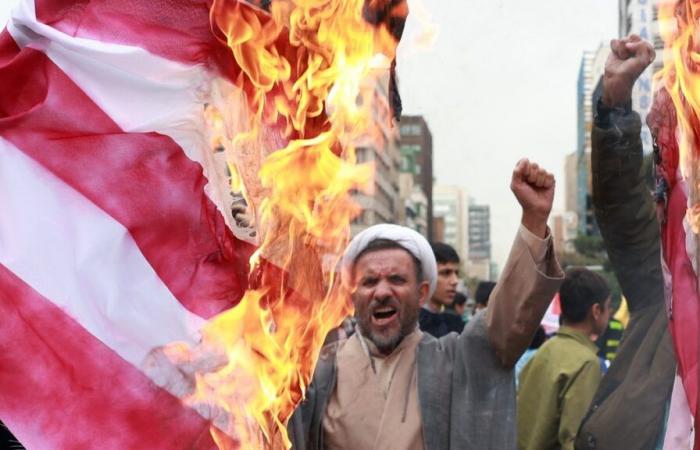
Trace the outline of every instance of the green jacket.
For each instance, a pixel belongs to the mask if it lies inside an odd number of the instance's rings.
[[[664,303],[664,287],[661,265],[659,228],[652,196],[645,184],[642,166],[641,120],[635,112],[614,110],[609,114],[598,110],[592,134],[592,168],[593,200],[596,218],[602,234],[610,260],[630,309],[630,321],[625,331],[616,357],[602,381],[579,431],[575,444],[577,450],[605,449],[648,450],[656,448],[663,435],[665,423],[665,408],[671,392],[675,373],[675,360]]]
[[[602,377],[600,363],[596,354],[598,349],[589,337],[578,331],[568,327],[562,327],[555,337],[546,342],[535,354],[521,372],[517,404],[518,446],[519,450],[539,450],[562,449],[573,450],[574,438]]]

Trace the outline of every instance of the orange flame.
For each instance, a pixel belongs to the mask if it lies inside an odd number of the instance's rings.
[[[694,233],[700,233],[700,54],[700,38],[698,24],[700,16],[700,3],[696,0],[666,0],[659,5],[660,30],[665,42],[664,59],[664,68],[656,76],[656,81],[661,81],[668,91],[677,113],[679,141],[679,162],[681,173],[689,188],[687,217]]]
[[[213,435],[221,448],[227,446],[220,429],[237,439],[243,448],[288,448],[290,444],[285,429],[286,422],[304,393],[326,334],[352,312],[351,303],[334,278],[336,265],[349,238],[349,222],[358,212],[349,191],[367,186],[373,173],[370,166],[356,164],[355,146],[370,142],[381,148],[382,127],[386,128],[386,109],[379,101],[387,91],[377,87],[387,80],[389,62],[394,59],[397,42],[386,25],[372,26],[363,16],[365,0],[292,0],[272,2],[268,14],[235,0],[214,0],[210,14],[214,29],[221,30],[241,72],[235,82],[249,108],[245,111],[219,113],[247,131],[222,143],[230,152],[229,163],[236,182],[243,188],[259,229],[259,247],[251,262],[250,288],[238,306],[214,319],[203,332],[203,348],[215,348],[226,355],[225,362],[214,364],[216,370],[197,373],[195,393],[187,400],[214,419]],[[383,2],[370,0],[369,5]]]

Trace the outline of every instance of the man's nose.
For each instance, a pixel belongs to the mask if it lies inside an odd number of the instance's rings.
[[[386,280],[382,280],[376,285],[374,293],[374,298],[381,300],[385,298],[390,297],[392,294],[390,283],[389,284]]]

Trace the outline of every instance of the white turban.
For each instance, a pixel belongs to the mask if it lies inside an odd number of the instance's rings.
[[[341,261],[342,275],[345,283],[350,283],[354,264],[357,258],[368,246],[371,242],[381,238],[395,242],[421,262],[422,276],[424,280],[429,282],[429,299],[434,294],[437,282],[437,266],[434,254],[430,245],[426,239],[416,231],[402,226],[391,224],[378,224],[365,229],[354,237],[349,244]]]

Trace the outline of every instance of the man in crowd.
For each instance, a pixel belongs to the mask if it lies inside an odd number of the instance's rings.
[[[489,298],[495,286],[495,283],[491,281],[481,281],[477,286],[475,297],[475,306],[474,313],[486,308],[488,305]]]
[[[661,263],[659,225],[652,197],[644,181],[642,144],[640,136],[641,125],[639,116],[631,110],[631,94],[635,81],[654,59],[653,47],[636,36],[611,41],[611,52],[605,67],[602,98],[597,101],[592,136],[592,180],[594,211],[613,268],[629,307],[630,319],[616,356],[596,393],[576,439],[576,450],[612,449],[644,450],[661,448],[664,444],[666,423],[665,414],[674,380],[675,360],[664,301],[664,284]],[[668,139],[675,142],[675,128],[670,126]],[[654,109],[659,105],[657,93]],[[674,444],[666,448],[682,448]],[[665,118],[670,119],[671,115],[666,111]]]
[[[555,257],[546,223],[554,200],[554,177],[528,160],[520,160],[513,173],[511,187],[522,209],[522,221],[500,281],[493,293],[489,308],[472,319],[461,334],[451,333],[439,340],[417,329],[419,306],[432,297],[437,284],[437,266],[433,252],[426,240],[413,230],[394,225],[377,225],[358,234],[351,242],[343,259],[342,281],[351,290],[358,326],[354,336],[323,348],[305,399],[291,418],[288,427],[294,448],[300,450],[363,449],[512,449],[516,447],[513,366],[528,345],[548,305],[564,277]]]
[[[458,291],[455,295],[453,301],[452,305],[448,306],[445,311],[449,314],[453,314],[461,318],[463,323],[467,323],[471,315],[471,311],[468,307],[468,297],[463,293]]]
[[[424,304],[419,313],[419,326],[421,330],[439,338],[451,332],[461,333],[465,324],[460,317],[446,312],[445,309],[452,306],[459,281],[460,258],[453,247],[441,242],[435,242],[431,246],[437,265],[437,281],[435,291],[428,302]]]
[[[585,269],[569,270],[560,289],[560,297],[562,326],[554,337],[545,343],[525,366],[520,376],[517,404],[518,432],[518,450],[547,450],[554,449],[573,450],[575,437],[582,419],[588,408],[602,376],[601,367],[597,355],[598,349],[590,337],[603,333],[607,326],[610,314],[610,290],[604,278],[598,274]]]

